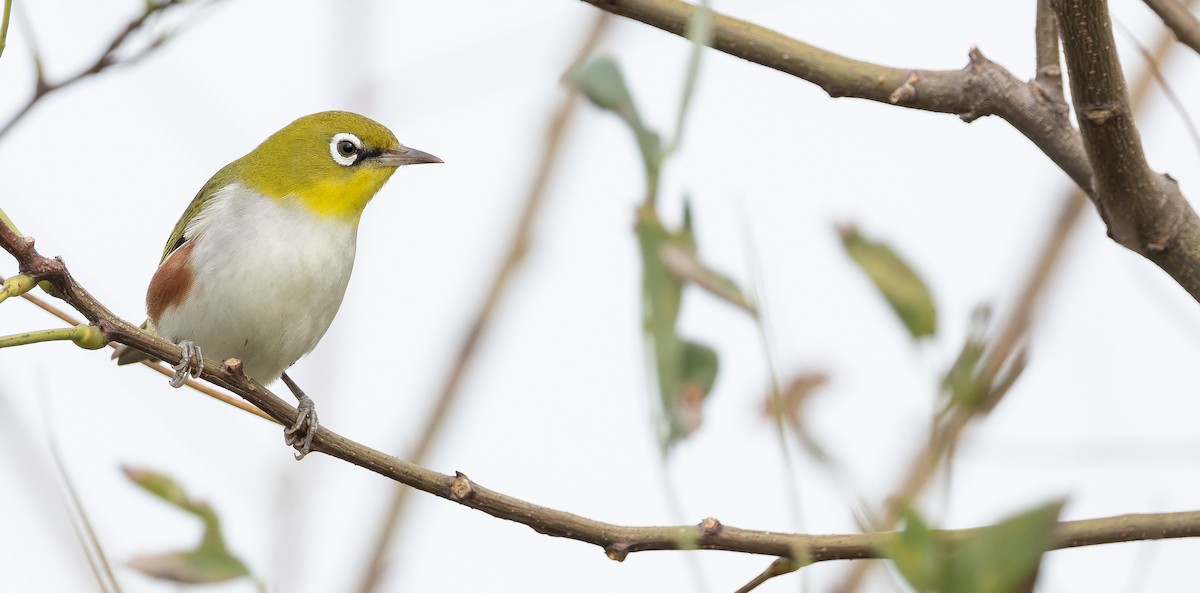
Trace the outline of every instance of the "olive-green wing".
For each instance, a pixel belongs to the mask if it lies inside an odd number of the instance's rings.
[[[187,241],[184,235],[188,223],[199,213],[220,187],[228,183],[226,179],[228,166],[213,176],[201,189],[193,199],[177,222],[168,240],[163,252],[160,263]],[[154,359],[149,355],[133,348],[118,344],[112,358],[116,360],[118,365],[123,365]],[[154,332],[148,319],[141,326],[143,330]]]
[[[160,263],[187,241],[184,235],[187,225],[204,207],[215,194],[217,190],[227,184],[226,178],[226,167],[212,177],[200,190],[187,207],[175,226],[165,246]]]

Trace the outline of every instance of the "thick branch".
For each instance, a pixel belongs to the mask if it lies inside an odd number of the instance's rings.
[[[1036,83],[1026,84],[973,48],[969,65],[960,71],[902,70],[854,60],[815,47],[745,21],[714,12],[713,48],[813,82],[835,97],[850,96],[936,112],[955,113],[967,121],[987,115],[997,115],[1010,123],[1042,150],[1093,199],[1109,227],[1109,234],[1118,242],[1155,262],[1194,297],[1200,301],[1200,221],[1171,179],[1154,175],[1147,167],[1129,113],[1127,100],[1116,101],[1124,95],[1124,83],[1118,66],[1106,6],[1098,0],[1060,0],[1054,5],[1066,51],[1073,88],[1114,91],[1084,98],[1077,91],[1074,95],[1075,105],[1091,138],[1085,148],[1079,132],[1071,127],[1060,104]],[[583,0],[601,9],[639,21],[681,36],[694,7],[680,0]],[[1107,191],[1100,196],[1094,187],[1093,163],[1104,173]]]
[[[952,71],[914,70],[884,66],[849,58],[821,49],[752,23],[714,12],[712,48],[790,74],[818,85],[833,97],[854,97],[930,111],[955,114],[968,121],[992,114],[1006,120],[1032,141],[1081,187],[1090,192],[1091,170],[1077,133],[1069,124],[1061,104],[1033,85],[1019,80],[1002,67],[988,60],[975,48],[970,53],[970,61],[964,69]],[[694,6],[680,0],[583,0],[601,9],[633,19],[683,37]]]
[[[1185,5],[1177,0],[1144,0],[1145,4],[1153,10],[1174,33],[1179,42],[1184,44],[1200,54],[1200,22],[1188,9]]]
[[[1107,3],[1103,0],[1057,0],[1054,4],[1061,32],[1074,104],[1085,149],[1096,173],[1093,196],[1114,240],[1153,261],[1170,274],[1196,298],[1200,299],[1200,219],[1169,176],[1153,173],[1146,161],[1139,134],[1134,123],[1125,81],[1117,53]]]

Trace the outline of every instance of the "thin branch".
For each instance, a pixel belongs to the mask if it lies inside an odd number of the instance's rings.
[[[969,63],[962,70],[938,71],[889,67],[850,58],[816,47],[755,24],[713,11],[712,48],[817,84],[832,97],[853,97],[929,111],[954,114],[968,122],[989,115],[1001,116],[1032,141],[1081,187],[1091,191],[1091,169],[1076,132],[1069,124],[1060,105],[1051,101],[1032,85],[1019,80],[1002,67],[985,58],[977,48],[969,52]],[[583,0],[602,10],[633,19],[683,37],[687,23],[696,7],[680,0]]]
[[[629,553],[650,550],[712,549],[799,559],[805,563],[844,559],[881,558],[893,533],[834,535],[789,534],[727,527],[710,518],[697,525],[639,527],[614,525],[516,499],[476,484],[462,474],[444,475],[357,443],[322,426],[315,435],[311,448],[396,481],[497,517],[526,525],[540,533],[589,543],[602,547],[609,558],[622,561]],[[0,223],[0,245],[18,261],[20,272],[50,283],[55,295],[69,303],[109,338],[169,362],[179,361],[180,348],[117,317],[75,281],[61,260],[44,257],[36,251],[32,238],[18,236],[6,225]],[[1048,549],[1054,549],[1128,541],[1200,537],[1200,511],[1129,515],[1059,523]],[[201,370],[201,378],[240,395],[283,425],[292,425],[298,414],[297,409],[243,374],[241,360],[229,359],[219,364],[208,359]],[[969,537],[981,528],[938,532],[950,540]]]
[[[968,66],[958,71],[909,70],[878,65],[841,56],[745,21],[714,12],[712,48],[813,82],[835,97],[850,96],[923,110],[957,114],[967,122],[988,115],[1000,116],[1034,143],[1095,200],[1114,240],[1153,261],[1194,297],[1200,301],[1200,220],[1170,179],[1152,174],[1140,158],[1137,173],[1124,172],[1109,159],[1096,160],[1089,150],[1105,143],[1100,138],[1122,142],[1108,151],[1123,159],[1132,157],[1129,131],[1134,129],[1115,120],[1108,128],[1126,130],[1115,134],[1096,134],[1096,129],[1119,114],[1107,110],[1112,97],[1094,97],[1090,101],[1075,93],[1076,110],[1085,102],[1093,139],[1086,150],[1079,132],[1071,127],[1063,109],[1035,83],[1022,83],[1004,68],[986,59],[978,49],[970,50]],[[679,0],[583,0],[599,8],[682,36],[687,22],[695,7]],[[1096,35],[1109,28],[1106,9],[1102,18],[1081,8],[1080,0],[1053,3],[1062,30],[1064,13],[1080,21],[1061,31],[1069,60],[1082,58],[1077,43],[1083,38],[1095,45],[1099,37],[1087,37],[1080,24],[1086,22]],[[1112,62],[1101,67],[1097,61],[1071,78],[1074,85],[1090,78],[1103,88],[1120,78],[1119,68],[1111,78],[1096,73],[1111,73],[1116,60],[1109,32],[1104,34],[1109,51],[1094,54]],[[1107,193],[1096,195],[1092,163],[1101,163]],[[1094,0],[1081,5],[1096,8],[1099,4]],[[1127,121],[1127,112],[1116,119]],[[1142,155],[1138,141],[1136,155]]]
[[[1066,105],[1063,93],[1062,69],[1060,65],[1057,23],[1053,12],[1050,7],[1051,0],[1037,0],[1035,32],[1036,64],[1036,74],[1035,81],[1041,91],[1046,93],[1048,99],[1057,105],[1061,105],[1065,111]]]
[[[452,366],[443,384],[432,413],[416,445],[406,458],[416,464],[421,464],[437,437],[460,390],[462,381],[473,361],[479,345],[529,247],[535,222],[543,204],[551,175],[555,169],[565,133],[579,102],[579,91],[572,85],[564,85],[566,94],[549,122],[541,158],[527,193],[521,215],[506,254],[479,309],[475,314],[466,337],[462,340]],[[397,485],[381,525],[363,580],[358,589],[361,593],[367,593],[378,589],[403,512],[412,489]],[[602,12],[593,25],[567,72],[590,55],[599,42],[611,19]]]
[[[1185,5],[1177,0],[1144,0],[1145,4],[1155,12],[1162,20],[1166,26],[1172,30],[1178,40],[1200,54],[1200,22]]]
[[[134,63],[144,58],[168,40],[167,35],[156,39],[134,54],[120,59],[117,54],[134,34],[143,30],[151,19],[173,7],[187,3],[189,0],[162,0],[158,2],[147,2],[142,13],[127,23],[122,30],[113,37],[103,52],[91,63],[72,75],[58,82],[50,82],[45,78],[39,54],[34,50],[36,78],[34,92],[26,102],[0,128],[0,138],[8,133],[18,122],[24,118],[37,103],[48,95],[114,66]]]
[[[1200,149],[1200,132],[1180,99],[1176,94],[1159,67],[1160,59],[1153,54],[1125,27],[1121,26],[1123,32],[1127,38],[1135,45],[1146,61],[1146,70],[1151,74],[1166,98],[1182,121],[1195,148]],[[1136,113],[1138,103],[1136,90],[1130,92],[1131,101],[1135,106]]]
[[[1011,312],[990,343],[979,373],[986,384],[991,384],[1012,358],[1022,355],[1018,349],[1027,342],[1029,329],[1041,296],[1046,290],[1065,254],[1068,241],[1081,220],[1089,199],[1079,188],[1073,188],[1063,198],[1053,226],[1044,240],[1035,264],[1023,283]],[[946,449],[953,446],[973,416],[959,414],[951,416],[940,433],[934,430],[928,445],[912,463],[905,481],[897,492],[890,497],[887,515],[901,510],[911,502],[933,475]],[[1139,74],[1132,87],[1131,100],[1135,112],[1143,105],[1155,79],[1155,74],[1147,68]],[[853,591],[861,585],[867,565],[855,567],[838,591]],[[1148,59],[1160,61],[1165,59],[1174,46],[1169,35],[1163,34],[1158,39],[1154,53]],[[977,413],[986,413],[995,407],[1011,385],[1011,381],[995,389],[991,398],[977,409]],[[1046,41],[1038,37],[1035,42],[1040,46]],[[892,523],[885,522],[880,528],[890,528]]]
[[[218,400],[269,421],[275,422],[272,418],[259,409],[248,403],[217,390],[208,384],[194,379],[188,378],[184,383],[190,388]],[[83,323],[79,319],[61,310],[37,296],[27,292],[20,296],[26,300],[50,314],[72,326],[77,326]],[[141,364],[168,378],[173,377],[174,371],[159,363],[151,360],[142,360]],[[115,348],[115,343],[109,345]],[[5,280],[0,276],[0,281]]]

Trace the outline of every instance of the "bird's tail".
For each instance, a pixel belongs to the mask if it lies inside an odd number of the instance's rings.
[[[144,361],[148,360],[153,362],[157,360],[152,356],[135,348],[122,344],[118,344],[111,358],[117,361],[117,365],[125,365]],[[149,331],[153,333],[153,329],[148,319],[140,327],[144,330]]]

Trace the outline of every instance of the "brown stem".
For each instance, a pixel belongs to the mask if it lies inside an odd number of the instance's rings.
[[[1106,7],[1099,1],[1064,0],[1053,3],[1066,52],[1073,86],[1122,89],[1117,93],[1074,93],[1076,111],[1088,122],[1090,138],[1086,146],[1079,132],[1070,126],[1063,109],[1037,82],[1025,84],[972,48],[968,65],[959,71],[934,71],[893,68],[847,58],[751,23],[714,12],[712,48],[815,83],[834,97],[849,96],[925,110],[956,114],[968,122],[986,115],[1000,116],[1028,138],[1095,200],[1114,240],[1155,262],[1195,298],[1200,300],[1200,221],[1170,178],[1152,174],[1141,157],[1140,143],[1129,119],[1127,102],[1114,102],[1124,91],[1114,49]],[[601,9],[639,21],[681,36],[694,7],[680,0],[583,0]],[[1094,190],[1093,163],[1106,175],[1104,196]],[[1133,157],[1135,172],[1113,165]],[[1075,20],[1064,26],[1064,14]],[[1097,131],[1111,121],[1108,131]],[[1090,67],[1078,69],[1086,61]]]
[[[1037,0],[1035,35],[1036,63],[1036,83],[1052,102],[1065,108],[1066,104],[1063,94],[1063,85],[1062,74],[1059,57],[1058,31],[1054,13],[1050,7],[1051,0]]]
[[[1144,0],[1145,4],[1155,12],[1163,21],[1166,26],[1172,30],[1179,41],[1200,54],[1200,21],[1190,11],[1187,6],[1177,0]]]
[[[444,475],[357,443],[322,426],[318,429],[311,448],[393,480],[497,517],[526,525],[540,533],[595,544],[614,560],[622,560],[631,552],[659,550],[713,549],[800,559],[807,563],[843,559],[880,558],[893,535],[888,532],[840,535],[810,535],[750,530],[724,526],[711,517],[696,525],[635,527],[614,525],[516,499],[471,482],[464,474]],[[0,222],[0,245],[18,260],[20,270],[38,281],[49,281],[55,295],[64,300],[115,341],[140,349],[167,362],[178,362],[181,352],[176,346],[117,317],[75,281],[61,260],[40,256],[30,238],[22,237]],[[1128,541],[1192,537],[1200,536],[1200,511],[1121,516],[1059,523],[1048,549]],[[200,375],[205,380],[236,393],[284,425],[292,425],[299,411],[243,374],[240,360],[230,359],[222,363],[206,360]],[[948,539],[969,537],[980,528],[938,532]]]
[[[1001,117],[1032,141],[1081,187],[1091,191],[1091,169],[1076,132],[1069,124],[1062,108],[1034,85],[1019,80],[1002,67],[986,59],[977,48],[969,52],[969,63],[962,70],[938,71],[889,67],[849,58],[808,44],[755,24],[713,11],[712,48],[815,83],[833,97],[854,97],[928,111],[955,114],[968,122],[991,114]],[[633,19],[680,36],[685,35],[685,26],[696,7],[680,0],[584,0],[600,9]]]
[[[165,0],[156,4],[148,3],[143,13],[129,21],[121,31],[113,37],[104,51],[91,63],[70,76],[58,82],[52,83],[46,80],[43,76],[40,59],[35,54],[37,77],[33,94],[0,128],[0,138],[8,133],[45,96],[69,86],[87,77],[101,72],[115,65],[133,63],[143,58],[161,44],[153,42],[143,50],[125,59],[118,59],[116,54],[131,36],[142,29],[151,18],[176,5],[183,4],[187,0]]]
[[[461,383],[474,359],[479,344],[529,246],[535,221],[543,203],[551,174],[556,166],[562,141],[569,123],[579,101],[579,93],[572,85],[566,85],[566,95],[549,123],[541,159],[527,194],[523,210],[504,259],[460,346],[437,399],[433,411],[417,444],[407,457],[412,463],[420,464],[434,443],[460,390]],[[358,589],[361,593],[370,593],[378,588],[402,514],[412,490],[402,485],[397,485],[381,525],[363,580]],[[610,20],[603,12],[596,20],[573,61],[573,65],[580,63],[595,49]]]
[[[1154,173],[1146,162],[1139,133],[1136,128],[1115,44],[1107,4],[1104,0],[1057,0],[1054,4],[1059,24],[1077,118],[1086,152],[1096,171],[1093,196],[1114,240],[1153,261],[1170,274],[1195,298],[1200,299],[1200,219],[1169,176]]]

